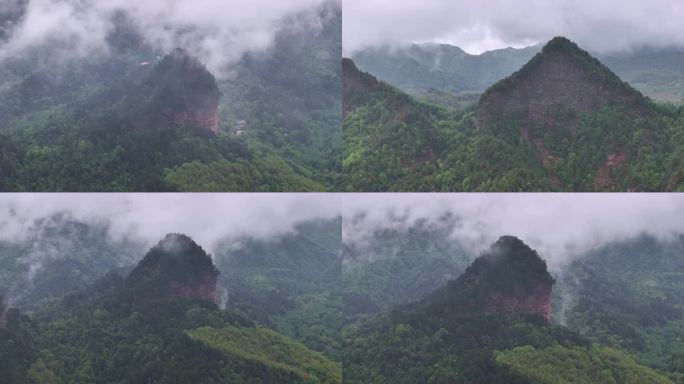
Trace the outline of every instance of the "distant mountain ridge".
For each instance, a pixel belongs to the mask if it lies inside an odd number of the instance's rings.
[[[471,91],[480,92],[495,82],[511,73],[513,68],[519,68],[540,50],[541,46],[534,46],[521,49],[510,48],[485,52],[480,55],[472,55],[455,46],[444,44],[413,44],[407,47],[393,47],[370,48],[356,53],[351,57],[360,68],[405,91],[434,89],[455,93]]]
[[[540,44],[523,48],[509,48],[487,51],[479,55],[468,54],[458,47],[446,44],[412,44],[408,46],[367,48],[354,53],[351,57],[361,70],[369,72],[384,81],[412,94],[423,97],[432,92],[445,92],[453,94],[468,92],[481,93],[498,81],[512,74],[541,50],[544,44]],[[641,47],[628,52],[593,54],[630,84],[655,100],[684,103],[684,47],[658,48]]]

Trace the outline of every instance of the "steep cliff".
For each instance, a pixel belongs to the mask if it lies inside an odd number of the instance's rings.
[[[444,312],[460,313],[464,314],[473,313],[523,312],[538,315],[549,321],[552,315],[551,294],[554,281],[547,269],[546,264],[537,253],[519,239],[511,236],[503,236],[467,268],[464,274],[433,295],[432,306]]]
[[[186,50],[178,48],[162,59],[146,78],[144,91],[148,100],[148,104],[143,123],[159,128],[175,125],[182,126],[194,126],[206,129],[218,135],[220,127],[220,121],[218,108],[220,97],[220,93],[215,78],[199,60],[189,54]]]
[[[501,128],[505,120],[516,119],[522,134],[530,144],[533,139],[530,132],[533,125],[544,127],[557,127],[574,132],[579,114],[594,111],[607,106],[619,106],[626,109],[641,110],[646,108],[646,99],[591,55],[566,38],[557,37],[552,40],[531,60],[520,70],[509,77],[497,83],[484,93],[478,105],[477,118],[480,127]]]
[[[169,234],[147,253],[145,257],[129,275],[126,280],[126,285],[143,298],[159,299],[182,298],[204,300],[212,302],[216,302],[216,287],[218,272],[214,265],[210,256],[188,236],[177,234]]]
[[[380,82],[373,76],[367,73],[360,71],[352,60],[347,58],[342,58],[342,68],[343,96],[342,103],[343,117],[345,117],[360,105],[367,103],[373,94],[379,92],[388,87]]]

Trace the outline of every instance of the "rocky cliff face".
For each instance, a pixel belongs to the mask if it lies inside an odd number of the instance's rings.
[[[342,61],[343,99],[343,117],[345,117],[361,104],[365,103],[372,94],[383,90],[384,85],[378,81],[375,77],[359,70],[351,59],[344,58]]]
[[[553,279],[547,270],[546,264],[537,253],[520,240],[511,236],[504,236],[491,246],[490,250],[484,253],[457,279],[451,282],[446,288],[435,293],[433,304],[444,312],[475,313],[523,312],[538,315],[549,321],[552,315],[551,298]]]
[[[594,111],[609,105],[615,105],[639,108],[646,101],[641,94],[622,81],[611,71],[572,42],[562,37],[557,37],[549,42],[540,53],[536,56],[518,72],[494,85],[483,95],[479,103],[477,113],[479,127],[490,127],[500,125],[500,119],[519,119],[521,132],[527,141],[531,143],[530,126],[556,126],[574,132],[579,114]]]
[[[203,249],[187,236],[178,234],[169,234],[156,246],[149,251],[145,257],[131,273],[126,280],[127,285],[140,293],[143,297],[156,299],[179,298],[204,300],[216,303],[216,289],[218,273],[210,257]]]
[[[158,128],[162,128],[174,125],[179,126],[193,126],[206,129],[217,135],[220,129],[219,107],[220,93],[214,77],[201,62],[182,49],[176,49],[160,61],[145,80],[145,91],[148,95],[149,105],[144,120],[145,124],[150,124]]]
[[[216,296],[217,274],[211,273],[207,273],[191,281],[187,282],[171,281],[168,285],[168,292],[172,297],[181,298],[189,298],[216,302]]]
[[[506,312],[510,313],[515,312],[523,312],[535,314],[544,317],[547,321],[551,321],[552,311],[551,298],[552,288],[552,284],[541,284],[529,290],[521,289],[515,289],[511,292],[493,292],[484,306],[484,310],[489,313]]]

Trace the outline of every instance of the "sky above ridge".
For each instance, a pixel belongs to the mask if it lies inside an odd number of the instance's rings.
[[[644,233],[665,239],[677,234],[684,234],[684,194],[607,194],[553,193],[538,194],[520,193],[490,194],[483,193],[435,194],[398,194],[345,194],[342,202],[343,238],[346,243],[362,242],[371,237],[374,232],[385,229],[406,230],[421,221],[431,225],[439,225],[448,222],[453,230],[452,237],[476,253],[485,250],[502,235],[515,235],[540,252],[552,266],[562,265],[590,249],[614,241],[624,240]]]
[[[456,45],[473,54],[505,47],[522,47],[545,42],[556,36],[565,36],[575,41],[584,48],[595,52],[606,53],[625,51],[643,46],[663,47],[684,46],[684,2],[680,0],[602,0],[596,1],[574,0],[402,0],[343,0],[343,42],[345,55],[350,55],[360,49],[374,46],[432,42]]]

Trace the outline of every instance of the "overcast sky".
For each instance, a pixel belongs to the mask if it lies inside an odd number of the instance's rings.
[[[340,215],[340,196],[332,194],[1,194],[0,199],[0,240],[22,239],[34,221],[58,213],[67,213],[81,221],[100,220],[112,221],[111,236],[131,235],[140,238],[152,246],[168,233],[183,233],[189,235],[207,250],[211,250],[217,241],[245,236],[264,238],[292,231],[297,223],[316,218],[333,218]]]
[[[587,49],[603,53],[628,49],[644,45],[663,46],[684,45],[684,1],[679,0],[434,0],[344,0],[343,7],[344,16],[343,41],[346,56],[365,46],[387,44],[394,45],[415,42],[440,42],[459,46],[472,53],[510,46],[520,47],[546,41],[555,36],[562,35],[574,40]]]
[[[684,233],[684,195],[674,194],[516,194],[345,194],[343,202],[343,237],[346,242],[362,241],[379,228],[394,228],[402,230],[419,220],[435,222],[448,213],[452,213],[461,219],[453,234],[454,239],[458,240],[475,252],[480,252],[503,235],[516,235],[537,250],[553,266],[558,266],[590,248],[611,241],[637,235],[644,232],[665,238],[675,233]]]
[[[262,51],[269,48],[277,31],[287,17],[297,14],[312,16],[299,18],[303,22],[316,23],[316,11],[326,0],[75,0],[31,0],[24,21],[16,30],[9,43],[0,48],[0,58],[19,54],[28,49],[47,43],[54,47],[66,42],[63,53],[72,57],[82,57],[106,52],[106,36],[112,29],[112,16],[118,12],[124,12],[152,46],[167,51],[179,46],[187,49],[202,59],[216,73],[223,67],[239,59],[246,51]],[[287,24],[292,27],[291,19]]]

